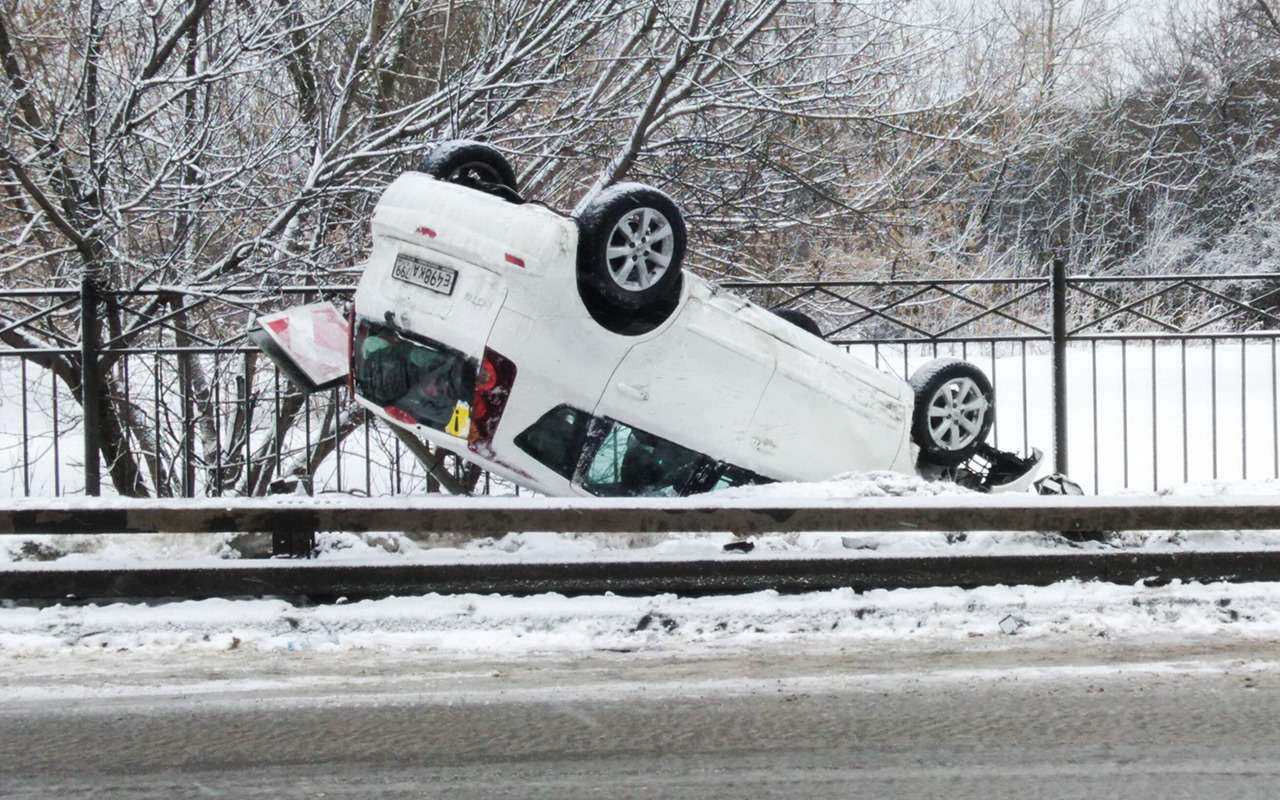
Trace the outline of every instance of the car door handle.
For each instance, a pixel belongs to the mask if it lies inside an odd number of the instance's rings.
[[[646,401],[650,398],[646,386],[636,386],[621,382],[617,384],[617,390],[622,394],[630,398],[640,401]]]

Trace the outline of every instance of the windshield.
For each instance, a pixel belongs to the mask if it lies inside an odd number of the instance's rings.
[[[471,399],[478,362],[453,348],[361,319],[355,332],[354,355],[354,375],[358,393],[382,407],[390,406],[408,413],[420,424],[445,431],[460,404],[465,406]]]

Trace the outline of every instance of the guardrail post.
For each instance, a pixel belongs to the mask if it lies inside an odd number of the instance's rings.
[[[81,326],[81,397],[84,416],[83,430],[84,456],[84,491],[87,496],[96,496],[100,494],[100,464],[99,449],[101,422],[98,329],[98,289],[95,275],[91,270],[85,270],[81,282],[80,308]]]
[[[1053,348],[1053,405],[1054,427],[1054,467],[1056,472],[1065,474],[1068,470],[1067,411],[1067,373],[1066,369],[1067,331],[1066,306],[1067,283],[1065,260],[1056,256],[1052,263],[1051,283],[1053,326],[1052,336]]]

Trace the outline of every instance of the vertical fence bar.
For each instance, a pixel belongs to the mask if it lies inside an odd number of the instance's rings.
[[[367,411],[362,413],[363,420],[362,424],[363,430],[364,446],[365,460],[364,458],[366,496],[372,497],[372,461],[370,427],[370,416]]]
[[[990,376],[991,384],[994,388],[997,382],[997,376],[996,372],[997,368],[996,359],[996,342],[993,340],[990,344],[990,362],[991,372]],[[997,419],[997,424],[994,424],[991,431],[993,447],[999,449],[999,441],[1000,427]]]
[[[19,358],[21,390],[21,433],[22,441],[21,445],[22,461],[23,496],[30,496],[30,476],[28,402],[27,393],[27,358]]]
[[[1099,469],[1100,465],[1099,450],[1098,394],[1097,377],[1097,339],[1090,340],[1091,380],[1091,393],[1092,401],[1091,414],[1092,436],[1092,460],[1094,479],[1094,495],[1099,492]]]
[[[1121,410],[1123,479],[1122,488],[1128,489],[1129,485],[1129,458],[1128,443],[1129,439],[1128,418],[1127,353],[1127,339],[1121,338],[1120,343],[1121,351],[1121,394],[1122,406]]]
[[[53,370],[49,370],[50,403],[54,417],[54,497],[61,497],[63,493],[63,454],[57,442],[62,437],[58,430],[58,377]]]
[[[1248,435],[1247,430],[1247,409],[1246,360],[1247,340],[1242,336],[1241,341],[1241,430],[1242,452],[1241,457],[1242,471],[1241,476],[1242,480],[1248,478],[1247,450]]]
[[[213,417],[215,466],[214,473],[214,496],[222,497],[223,492],[224,455],[222,438],[222,395],[220,383],[221,377],[221,367],[219,355],[216,351],[213,355],[212,394],[211,408]]]
[[[189,353],[178,354],[179,386],[181,394],[182,416],[183,482],[183,493],[185,497],[193,497],[195,490],[195,459],[192,381],[192,373]]]
[[[161,399],[161,356],[159,352],[153,354],[152,376],[153,382],[153,445],[155,464],[156,495],[160,497],[169,495],[172,489],[172,473],[164,471],[161,447],[162,435],[160,414],[162,406]],[[165,486],[161,487],[163,477]]]
[[[84,490],[87,497],[100,495],[100,468],[99,447],[101,418],[98,352],[99,348],[97,323],[98,289],[94,275],[87,270],[81,280],[80,302],[81,340],[81,397],[84,416],[83,430],[84,444]]]
[[[1212,461],[1212,479],[1218,480],[1218,450],[1217,427],[1217,372],[1216,368],[1217,360],[1217,339],[1213,337],[1210,341],[1211,391],[1211,439]]]
[[[244,408],[243,420],[244,450],[244,464],[242,473],[244,477],[245,495],[252,495],[254,488],[250,481],[253,457],[252,447],[253,419],[253,373],[248,353],[244,353],[243,365],[244,394],[243,398]]]
[[[130,381],[129,356],[126,352],[119,360],[121,393],[120,400],[121,406],[127,415],[132,407],[132,401]],[[139,473],[135,473],[132,490],[135,494],[144,489],[145,485],[143,476]]]
[[[1027,393],[1028,389],[1027,372],[1027,343],[1024,339],[1021,343],[1021,380],[1022,402],[1022,448],[1024,453],[1030,452],[1028,418],[1028,398]]]
[[[1067,320],[1066,302],[1067,284],[1065,259],[1055,258],[1053,262],[1051,284],[1053,320],[1053,395],[1055,471],[1062,473],[1068,472],[1067,411],[1067,374],[1066,370]]]
[[[393,437],[393,491],[392,493],[397,495],[402,492],[401,453],[399,437]]]
[[[314,491],[314,476],[312,472],[312,447],[311,438],[312,434],[310,394],[306,393],[303,400],[304,418],[304,437],[303,460],[304,477],[308,495],[312,495]]]
[[[1157,492],[1159,470],[1158,459],[1159,455],[1158,444],[1158,428],[1157,349],[1157,340],[1153,338],[1151,342],[1151,391],[1152,401],[1151,405],[1152,413],[1151,431],[1152,435],[1152,490]]]
[[[1180,349],[1181,411],[1182,439],[1182,481],[1187,483],[1189,472],[1189,449],[1188,434],[1189,428],[1187,414],[1188,405],[1187,400],[1187,365],[1186,361],[1187,339],[1180,339]]]
[[[334,426],[333,438],[334,448],[336,483],[336,489],[339,494],[343,492],[342,460],[341,413],[339,390],[336,386],[332,391],[331,402],[333,410]]]
[[[278,367],[273,366],[273,394],[274,414],[272,422],[272,434],[274,454],[274,468],[275,478],[279,479],[282,475],[281,458],[282,454],[281,429],[281,396],[280,373]]]

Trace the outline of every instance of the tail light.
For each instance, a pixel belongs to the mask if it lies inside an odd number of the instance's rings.
[[[468,449],[484,456],[492,455],[492,441],[515,380],[517,369],[513,361],[486,347],[476,378],[470,412],[470,428],[468,436]]]
[[[398,421],[408,425],[416,425],[420,421],[411,413],[394,405],[387,405],[384,409],[388,416]]]

